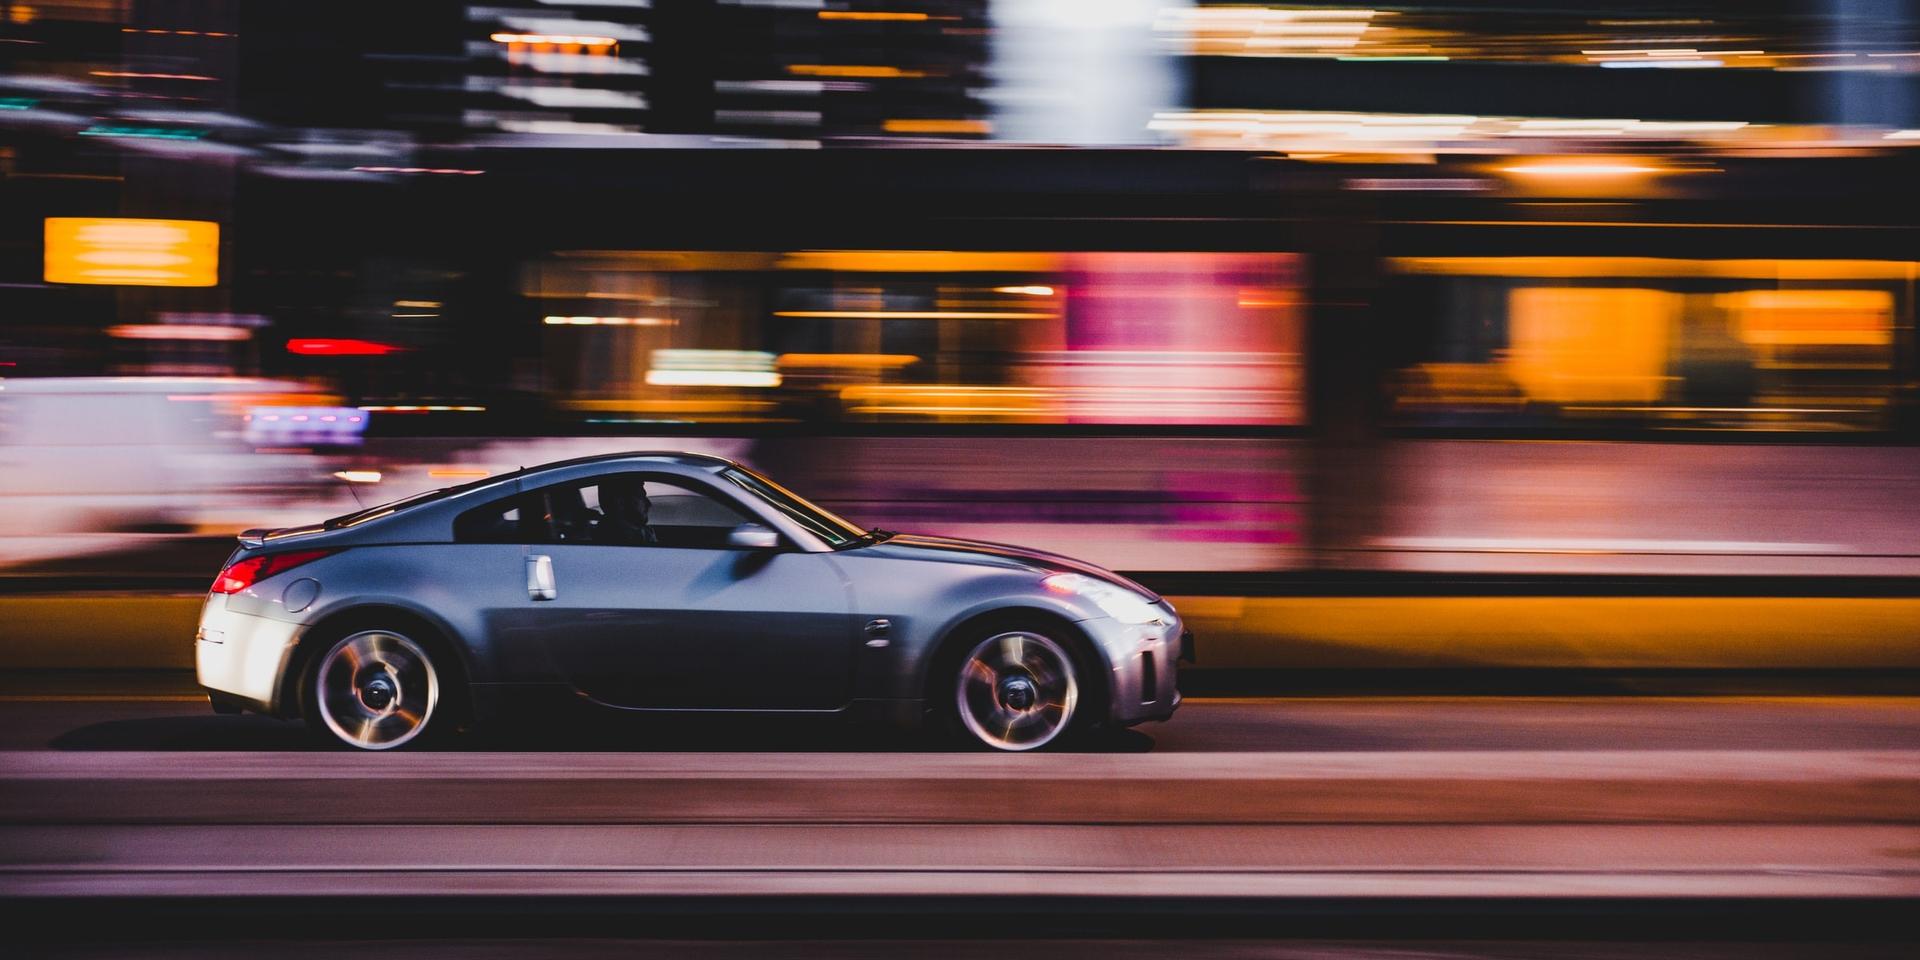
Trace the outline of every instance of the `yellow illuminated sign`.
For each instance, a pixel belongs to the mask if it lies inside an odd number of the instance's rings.
[[[46,218],[44,279],[50,283],[197,287],[217,285],[219,224],[209,221],[108,218]]]

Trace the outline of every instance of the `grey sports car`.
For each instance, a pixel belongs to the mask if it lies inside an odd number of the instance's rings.
[[[485,723],[511,709],[535,709],[545,695],[616,711],[863,712],[906,725],[929,723],[962,741],[1008,752],[1041,748],[1088,728],[1167,719],[1178,708],[1177,660],[1192,657],[1192,640],[1171,605],[1135,583],[1094,565],[1024,548],[860,529],[730,460],[680,453],[631,453],[555,463],[430,492],[307,526],[246,533],[211,588],[196,637],[197,673],[216,710],[296,717],[343,745],[372,751],[400,747],[445,730]]]

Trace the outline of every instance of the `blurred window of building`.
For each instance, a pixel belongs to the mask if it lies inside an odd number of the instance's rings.
[[[1387,310],[1404,352],[1392,389],[1397,421],[1404,426],[1521,428],[1592,427],[1645,429],[1834,431],[1887,428],[1898,384],[1894,361],[1902,330],[1912,330],[1905,293],[1916,264],[1888,261],[1669,260],[1648,258],[1460,257],[1400,259]]]
[[[1301,322],[1297,257],[1276,254],[819,251],[773,254],[703,252],[598,251],[565,253],[527,266],[521,290],[547,329],[548,390],[561,404],[596,420],[961,422],[1231,425],[1301,423]]]

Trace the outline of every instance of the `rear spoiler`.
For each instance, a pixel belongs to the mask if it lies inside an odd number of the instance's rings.
[[[326,528],[320,524],[275,529],[261,528],[249,529],[238,534],[237,538],[242,547],[251,549],[262,546],[265,542],[293,536],[312,534],[325,532]]]

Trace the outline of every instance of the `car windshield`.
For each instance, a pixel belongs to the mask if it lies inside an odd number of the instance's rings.
[[[847,546],[864,540],[868,535],[855,525],[811,503],[767,479],[737,468],[723,471],[722,476],[771,506],[836,548]]]

